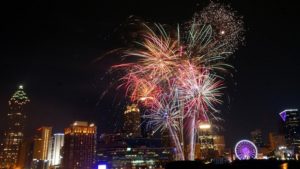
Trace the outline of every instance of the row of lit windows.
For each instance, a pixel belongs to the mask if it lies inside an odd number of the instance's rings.
[[[96,132],[96,128],[92,127],[94,128],[80,127],[75,127],[73,128],[69,128],[65,129],[65,134],[71,134],[69,133],[73,134],[71,133],[75,134],[78,133],[82,134],[80,133],[87,134],[94,134]]]

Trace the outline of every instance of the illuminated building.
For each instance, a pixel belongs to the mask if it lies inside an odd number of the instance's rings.
[[[49,144],[51,139],[52,131],[52,127],[41,127],[37,129],[37,131],[36,135],[34,139],[33,156],[32,168],[35,169],[47,169],[49,165],[49,162],[47,157],[49,148]]]
[[[300,151],[300,114],[298,110],[299,109],[288,109],[283,111],[279,114],[282,119],[284,128],[284,132],[286,141],[288,147],[292,148],[297,152],[299,153]]]
[[[108,168],[113,169],[121,169],[119,168],[128,169],[138,169],[161,168],[166,163],[173,160],[174,149],[171,147],[162,147],[162,140],[157,138],[122,138],[122,134],[104,134],[100,136],[99,144],[99,148],[97,152],[97,160],[99,164],[103,163],[107,164]]]
[[[4,135],[4,139],[2,152],[0,162],[0,168],[12,168],[16,166],[17,160],[22,142],[24,138],[24,128],[26,116],[26,108],[28,104],[30,101],[26,94],[23,90],[23,86],[21,84],[18,89],[9,100],[9,111],[7,115],[8,128],[5,130]]]
[[[100,161],[105,160],[108,164],[111,169],[117,169],[121,168],[132,169],[138,168],[142,169],[155,168],[162,168],[163,165],[172,160],[172,151],[171,149],[163,148],[151,148],[147,147],[133,148],[128,147],[126,148],[114,148],[102,149],[99,154],[98,152],[98,157]]]
[[[269,139],[270,147],[273,151],[274,150],[280,146],[285,146],[286,144],[285,140],[285,136],[280,134],[270,133],[269,134]]]
[[[203,123],[199,125],[198,134],[198,142],[199,146],[196,146],[196,148],[199,147],[200,149],[200,155],[196,155],[196,156],[200,157],[201,160],[209,160],[217,156],[217,152],[218,153],[214,144],[214,137],[212,133],[211,125],[208,123]],[[196,151],[197,153],[197,150]]]
[[[37,134],[34,140],[34,144],[33,159],[42,160],[47,160],[48,150],[49,144],[51,137],[52,131],[52,127],[42,127],[37,129]]]
[[[263,142],[262,133],[260,129],[257,129],[255,130],[250,133],[251,135],[251,139],[254,144],[258,147],[262,147],[264,146]]]
[[[50,164],[50,166],[59,166],[61,163],[62,154],[61,150],[63,146],[64,142],[64,134],[62,133],[57,133],[55,134],[54,134],[49,144],[48,156],[48,160]]]
[[[224,155],[225,147],[225,141],[224,136],[214,134],[212,130],[211,124],[207,123],[201,123],[199,124],[198,133],[198,138],[197,143],[195,146],[195,155],[196,159],[207,160],[209,160],[217,157],[218,156],[222,156]]]
[[[89,169],[93,168],[95,164],[96,144],[96,126],[93,124],[88,124],[88,122],[75,121],[74,123],[69,126],[71,127],[65,128],[64,137],[63,155],[62,168],[65,169]]]
[[[33,157],[33,153],[34,141],[33,139],[27,139],[23,141],[21,145],[19,155],[17,164],[17,168],[24,169],[30,169],[32,164]]]
[[[214,134],[213,139],[214,146],[217,151],[219,156],[223,156],[225,151],[225,140],[223,135],[215,135]]]
[[[276,148],[274,152],[274,155],[277,160],[294,160],[294,152],[293,150],[288,148],[285,146],[280,146]]]
[[[124,113],[124,120],[123,131],[127,138],[128,137],[137,137],[141,136],[141,126],[140,128],[141,122],[141,118],[140,111],[136,104],[133,104],[126,107],[126,111]]]
[[[227,160],[228,159],[229,162],[231,162],[235,160],[236,158],[234,152],[235,151],[231,148],[226,148],[224,151],[224,156]]]

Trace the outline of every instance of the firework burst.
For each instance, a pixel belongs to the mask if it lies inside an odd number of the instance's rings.
[[[189,116],[192,115],[196,115],[198,118],[200,114],[204,115],[208,120],[209,118],[207,113],[212,112],[216,112],[215,105],[223,103],[220,99],[222,95],[221,90],[223,87],[222,81],[217,79],[215,75],[210,73],[210,71],[205,68],[197,67],[193,65],[189,61],[180,66],[177,83],[178,88],[180,95],[180,100],[184,103],[185,107],[185,115]]]
[[[152,106],[146,113],[143,117],[147,119],[149,119],[147,126],[151,128],[153,132],[154,133],[158,131],[162,133],[165,131],[168,131],[172,141],[176,148],[177,154],[178,159],[183,160],[184,160],[183,152],[181,143],[179,137],[180,129],[181,125],[180,123],[183,119],[182,113],[180,110],[181,106],[179,101],[178,98],[178,94],[175,89],[173,92],[168,95],[164,94],[159,97]]]
[[[159,132],[168,131],[176,147],[177,153],[177,159],[184,160],[184,140],[188,140],[188,144],[190,148],[188,159],[193,161],[194,157],[194,149],[198,123],[203,121],[208,122],[220,119],[216,114],[219,111],[214,107],[222,103],[222,94],[221,89],[224,88],[223,81],[218,74],[220,70],[226,71],[229,65],[225,63],[226,59],[236,50],[238,45],[243,39],[243,31],[241,18],[235,16],[235,12],[232,12],[229,7],[225,7],[218,4],[212,3],[201,12],[196,14],[191,21],[184,25],[183,32],[180,32],[180,26],[177,27],[175,35],[167,32],[162,25],[155,24],[153,28],[145,24],[144,25],[147,31],[143,32],[141,41],[136,42],[137,46],[136,48],[125,50],[124,55],[130,62],[112,66],[114,70],[121,70],[124,75],[118,80],[122,83],[117,88],[125,88],[127,97],[133,102],[139,103],[147,109],[144,118],[148,118],[148,127],[152,128],[153,132]]]
[[[144,35],[143,43],[137,43],[142,48],[138,50],[130,50],[126,52],[126,56],[135,57],[139,60],[139,66],[142,66],[142,71],[135,71],[135,73],[140,73],[146,75],[155,83],[159,83],[164,80],[169,80],[172,75],[173,77],[174,70],[178,65],[179,60],[180,62],[180,50],[178,47],[179,45],[177,40],[175,40],[168,35],[166,33],[164,29],[161,25],[154,25],[159,31],[159,35],[146,25],[145,26],[148,30]]]

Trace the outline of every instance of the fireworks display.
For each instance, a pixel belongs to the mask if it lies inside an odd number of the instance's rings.
[[[145,107],[146,112],[143,117],[148,119],[147,127],[151,127],[154,132],[158,132],[168,131],[171,138],[176,148],[176,154],[177,160],[194,160],[194,152],[197,130],[199,123],[203,122],[212,123],[219,119],[216,105],[222,104],[222,93],[221,89],[225,87],[219,70],[226,71],[228,66],[226,60],[237,48],[243,39],[243,23],[240,17],[237,17],[233,11],[228,7],[223,6],[219,4],[211,3],[199,13],[195,14],[191,21],[180,25],[172,31],[166,31],[162,25],[156,24],[153,26],[143,24],[146,29],[142,34],[142,39],[137,42],[137,47],[124,50],[124,54],[127,59],[132,61],[112,66],[112,69],[122,71],[123,75],[119,80],[120,83],[119,88],[125,88],[126,94],[131,101]],[[189,150],[187,157],[184,154],[184,149],[187,145]]]

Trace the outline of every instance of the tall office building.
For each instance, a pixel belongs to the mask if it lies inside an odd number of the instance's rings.
[[[62,154],[62,150],[61,152],[64,142],[64,134],[62,133],[57,133],[53,135],[49,144],[48,157],[48,161],[50,162],[50,166],[59,166],[61,164]]]
[[[124,120],[123,131],[126,137],[128,138],[133,137],[137,137],[141,136],[141,118],[140,111],[136,104],[133,104],[126,107],[126,111],[124,113]]]
[[[262,147],[265,145],[263,144],[262,131],[259,129],[257,129],[255,130],[250,133],[251,135],[251,139],[256,146],[258,147]]]
[[[33,158],[33,159],[40,160],[47,160],[47,159],[49,144],[51,137],[52,131],[52,127],[42,127],[37,129],[37,133],[34,140]]]
[[[52,127],[41,127],[37,129],[37,131],[36,135],[34,139],[33,155],[32,168],[35,169],[47,169],[49,165],[49,162],[47,156],[48,155],[49,143],[51,139],[52,129]]]
[[[27,138],[29,139],[24,139],[24,140],[21,145],[20,149],[19,154],[17,165],[17,168],[22,169],[31,169],[31,166],[33,158],[33,152],[34,140],[31,138]]]
[[[289,147],[294,148],[296,152],[300,152],[300,114],[298,110],[299,109],[289,109],[285,110],[280,113],[280,117],[282,118],[284,131],[286,142]]]
[[[63,169],[91,169],[93,168],[95,163],[96,145],[96,126],[93,124],[88,124],[88,122],[75,121],[74,123],[69,126],[71,127],[66,128],[65,131],[63,151],[63,159],[62,163]]]
[[[0,168],[13,168],[16,166],[17,160],[22,142],[24,138],[24,128],[26,116],[26,108],[28,104],[30,101],[26,94],[23,90],[23,86],[21,85],[20,85],[17,90],[10,99],[8,103],[9,103],[9,111],[7,115],[8,128],[5,130],[4,137],[3,147],[0,162]]]

